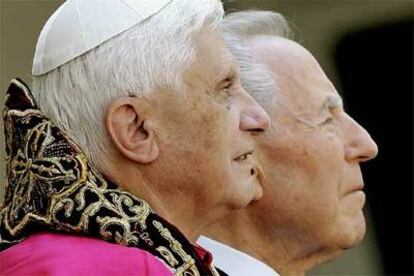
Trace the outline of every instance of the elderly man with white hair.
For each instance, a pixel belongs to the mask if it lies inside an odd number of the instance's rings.
[[[262,196],[260,173],[255,162],[253,134],[261,134],[269,125],[268,115],[241,87],[238,75],[238,68],[217,30],[223,15],[222,4],[217,0],[68,0],[49,18],[39,37],[34,57],[32,95],[28,87],[19,79],[13,80],[7,93],[3,115],[5,124],[7,175],[6,195],[0,218],[1,272],[6,275],[76,275],[215,275],[219,273],[211,264],[211,254],[193,243],[205,227],[223,217],[231,210],[241,208]]]
[[[366,130],[351,118],[343,108],[342,99],[313,56],[299,44],[288,39],[289,29],[283,17],[279,14],[267,11],[249,11],[229,14],[223,24],[227,42],[241,69],[241,82],[246,89],[267,111],[272,121],[271,129],[256,139],[258,156],[264,173],[264,196],[260,201],[251,203],[247,208],[233,212],[219,223],[212,226],[206,234],[212,238],[202,237],[199,241],[204,247],[212,251],[215,257],[215,264],[230,275],[277,275],[277,271],[283,275],[300,275],[317,264],[330,260],[346,249],[354,246],[364,237],[365,223],[362,209],[365,199],[360,163],[374,158],[377,153],[377,146]]]

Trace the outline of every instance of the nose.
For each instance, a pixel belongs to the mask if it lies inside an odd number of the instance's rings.
[[[346,150],[346,158],[348,162],[356,161],[359,162],[365,162],[370,160],[376,157],[378,153],[378,147],[367,131],[350,117],[348,116],[350,120],[350,127],[347,131],[349,134],[349,141]]]
[[[270,127],[270,120],[269,116],[263,108],[252,98],[248,96],[248,100],[244,106],[241,112],[240,117],[240,123],[239,128],[244,131],[248,131],[255,134],[264,132],[266,130]]]

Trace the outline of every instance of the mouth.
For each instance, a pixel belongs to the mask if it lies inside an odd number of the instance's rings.
[[[249,157],[250,156],[252,155],[254,151],[252,150],[239,155],[234,158],[233,157],[233,161],[237,162],[241,162],[246,161]]]
[[[234,158],[233,157],[233,161],[240,165],[245,166],[247,166],[247,168],[250,168],[249,173],[250,176],[257,176],[260,171],[259,172],[259,168],[257,168],[255,160],[252,157],[254,153],[254,150],[250,150],[238,155]]]
[[[363,191],[364,185],[365,184],[361,183],[360,184],[353,186],[348,192],[347,191],[345,195],[347,195],[355,192],[362,191]]]

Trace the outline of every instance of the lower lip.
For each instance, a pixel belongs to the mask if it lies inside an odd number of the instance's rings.
[[[355,190],[346,194],[341,198],[341,202],[347,206],[347,212],[352,213],[361,210],[365,204],[366,197],[364,192],[361,190]]]
[[[348,195],[351,196],[351,195],[353,196],[360,197],[362,202],[365,203],[365,199],[366,197],[365,193],[361,190],[356,190],[354,191],[349,193]]]
[[[362,190],[358,190],[354,192],[359,193],[365,195],[364,191]]]
[[[253,199],[253,201],[256,201],[262,198],[263,196],[263,189],[261,181],[259,179],[258,173],[256,169],[252,168],[251,168],[249,172],[248,182],[250,182],[253,186],[251,187],[254,187],[255,191]]]
[[[358,192],[363,193],[364,193],[362,188],[358,188],[353,190],[352,190],[346,193],[345,195],[353,194],[356,193],[360,193]]]
[[[242,169],[243,172],[238,172],[241,173],[247,177],[248,181],[256,181],[257,177],[258,179],[258,174],[257,170],[253,167],[251,163],[248,163],[244,164],[239,164],[243,167],[239,168]]]
[[[365,196],[366,196],[363,190],[355,190],[351,191],[345,194],[344,197],[353,196],[363,197],[365,200]]]
[[[363,196],[365,196],[365,194],[363,190],[356,190],[354,191],[350,194],[355,194]]]

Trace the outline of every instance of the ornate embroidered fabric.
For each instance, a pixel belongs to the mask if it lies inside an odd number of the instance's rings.
[[[146,202],[127,192],[122,190],[105,178],[90,165],[87,158],[76,143],[61,129],[45,116],[37,107],[34,99],[26,85],[20,80],[14,79],[7,91],[3,113],[6,148],[7,176],[6,195],[0,214],[0,245],[3,250],[27,238],[29,234],[40,231],[50,231],[69,232],[96,237],[115,243],[145,250],[158,257],[177,275],[219,275],[214,268],[206,267],[195,253],[190,242],[172,225],[156,214]]]

